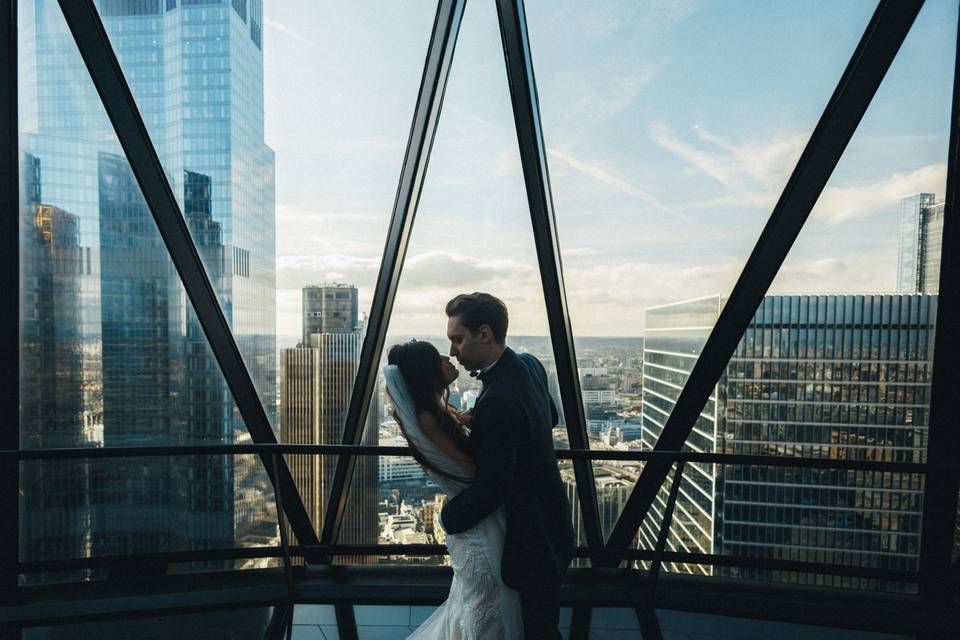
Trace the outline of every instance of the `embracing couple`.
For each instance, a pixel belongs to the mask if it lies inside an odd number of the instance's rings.
[[[483,383],[473,410],[460,413],[447,403],[450,384],[458,377],[458,369],[430,343],[417,340],[391,347],[384,375],[398,423],[417,460],[449,497],[440,517],[454,574],[448,599],[408,638],[423,640],[559,638],[558,624],[560,583],[573,554],[574,540],[570,511],[553,448],[552,429],[558,422],[558,412],[548,392],[546,371],[540,362],[528,353],[517,354],[505,345],[509,314],[503,302],[490,294],[476,293],[455,296],[446,306],[451,355]]]

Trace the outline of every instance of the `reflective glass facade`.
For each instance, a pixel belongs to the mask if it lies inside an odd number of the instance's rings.
[[[927,226],[927,210],[935,204],[935,193],[920,193],[902,199],[900,205],[900,218],[896,291],[900,293],[914,293],[919,292],[936,293],[935,289],[931,291],[926,288],[925,265]],[[939,253],[939,244],[935,250]],[[938,225],[942,227],[942,219]]]
[[[681,391],[719,315],[724,301],[718,296],[647,309],[646,330],[643,353],[642,447],[646,451],[653,449]],[[714,548],[715,508],[715,489],[716,479],[714,465],[694,463],[688,465],[682,478],[667,544],[669,549],[681,551],[712,553]],[[715,452],[718,435],[718,390],[715,390],[697,419],[692,432],[684,445],[684,450],[699,452]],[[669,485],[664,485],[651,508],[651,514],[640,528],[638,543],[641,548],[655,549],[660,524],[668,501]],[[675,570],[711,573],[708,567],[690,565],[684,567],[670,566]]]
[[[72,446],[122,446],[241,442],[249,439],[160,235],[55,1],[21,2],[20,20],[21,230],[24,322],[21,445],[26,448]],[[245,16],[226,5],[110,0],[97,5],[215,291],[269,415],[275,415],[275,265],[272,151],[263,143],[263,56],[246,23],[262,19],[260,8]],[[63,464],[40,462],[23,465],[23,510],[31,515],[21,535],[22,558],[37,559],[271,543],[277,538],[264,472],[251,457],[188,456],[168,459],[117,460]]]
[[[765,297],[685,446],[693,451],[853,460],[920,462],[925,461],[936,297],[919,295],[803,295]],[[728,465],[694,465],[684,473],[667,547],[672,549],[914,571],[918,568],[922,482],[920,475]],[[690,369],[711,325],[709,310],[719,313],[723,300],[715,297],[650,310],[656,329],[648,334],[645,350],[644,424],[654,442],[658,434],[656,416],[668,416],[686,374]],[[898,588],[851,578],[793,575],[782,572],[723,568],[722,574],[754,579],[809,582],[859,588]],[[640,531],[643,542],[653,547],[668,492],[663,487],[651,517]],[[661,333],[672,350],[657,350]]]
[[[930,294],[938,294],[939,288],[941,253],[945,207],[945,203],[941,202],[925,208],[922,213],[921,261],[920,286],[919,292]]]

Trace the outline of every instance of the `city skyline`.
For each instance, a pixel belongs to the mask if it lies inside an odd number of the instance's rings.
[[[664,423],[697,355],[675,349],[685,360],[644,379],[651,340],[694,329],[705,339],[794,162],[869,13],[868,3],[828,4],[813,23],[790,7],[757,10],[752,38],[770,48],[789,24],[798,39],[763,60],[751,47],[727,49],[751,28],[699,2],[677,2],[615,14],[571,4],[528,4],[548,147],[588,445],[625,450],[654,446],[657,429],[643,420],[657,404]],[[303,24],[286,21],[280,3],[270,3],[262,42],[256,3],[158,3],[129,0],[99,4],[208,276],[268,415],[282,441],[338,443],[343,439],[389,207],[426,36],[405,23],[430,25],[430,3],[396,17],[389,8],[347,8],[379,46],[350,58],[351,27],[335,19],[307,39],[300,31],[330,8],[301,5]],[[24,273],[21,351],[23,364],[22,447],[250,442],[214,357],[54,1],[39,0],[22,31],[23,61],[21,242]],[[950,69],[941,60],[955,37],[938,22],[957,8],[929,2],[758,313],[798,293],[830,310],[853,310],[816,339],[826,349],[861,339],[932,343],[935,298],[898,290],[931,293],[938,268]],[[493,6],[468,11],[386,344],[412,335],[427,336],[445,352],[443,303],[455,293],[478,288],[503,296],[512,312],[508,344],[542,358],[556,404],[562,405],[533,248]],[[121,462],[34,467],[24,475],[24,539],[43,538],[29,558],[160,548],[274,544],[277,525],[265,473],[255,456],[147,460],[142,478]],[[928,379],[913,374],[929,352],[907,356],[911,389],[901,389],[901,368],[871,379],[874,353],[860,354],[852,367],[809,349],[774,376],[769,369],[711,399],[687,446],[709,451],[730,444],[778,455],[895,457],[921,450]],[[440,540],[434,521],[442,502],[411,462],[361,460],[356,467],[341,542]],[[828,442],[779,438],[768,414],[760,415],[760,443],[721,432],[730,412],[790,411],[814,403],[798,392],[786,403],[778,394],[805,385],[819,394],[887,394],[870,403],[891,414],[890,437],[858,433],[863,424],[848,416],[812,435]],[[326,509],[336,457],[293,456],[290,466],[315,528]],[[693,492],[729,479],[702,465],[690,464],[675,522],[711,529],[697,549],[722,553],[720,517],[699,518]],[[636,479],[640,464],[595,464],[602,530],[609,533]],[[396,438],[378,383],[360,435],[365,445]],[[294,71],[303,82],[330,81],[310,102],[311,119],[291,100],[276,109],[277,91]],[[762,327],[756,317],[740,343],[774,345],[801,325],[824,325],[819,314],[803,320]],[[648,325],[648,319],[707,299],[711,309],[697,321]],[[712,86],[710,75],[670,83],[704,62],[712,46],[726,52],[707,67],[731,87]],[[697,34],[695,49],[645,63],[665,42]],[[479,382],[463,375],[453,397],[461,409],[476,399]],[[917,532],[916,486],[902,515],[904,538]],[[740,351],[727,370],[777,357]],[[598,63],[593,79],[561,43]],[[915,403],[904,413],[886,389],[896,386]],[[800,433],[810,421],[796,413],[779,422]],[[388,43],[400,44],[390,65],[376,66]],[[384,89],[381,101],[364,101],[349,92]],[[876,541],[914,561],[911,545]],[[572,467],[561,462],[570,497],[577,495]],[[778,65],[792,63],[797,71],[788,83],[777,77]],[[556,447],[570,446],[564,427],[553,431]],[[887,318],[864,328],[867,307]],[[631,50],[629,36],[648,35],[649,42]],[[275,54],[304,63],[277,68]],[[63,82],[60,57],[77,76]],[[60,531],[48,525],[59,514],[69,520]],[[710,97],[706,104],[686,104],[693,95]],[[844,489],[871,489],[850,478]],[[337,46],[341,60],[319,54]],[[740,494],[745,510],[757,496]],[[312,137],[330,125],[335,136]],[[718,24],[713,41],[701,31]]]

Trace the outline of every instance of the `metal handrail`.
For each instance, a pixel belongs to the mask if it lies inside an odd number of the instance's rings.
[[[22,574],[89,569],[105,569],[128,565],[133,562],[140,566],[153,566],[210,561],[253,559],[278,559],[283,557],[284,551],[281,545],[260,547],[242,547],[133,554],[19,562],[15,566],[15,571]],[[823,574],[870,579],[884,579],[916,584],[920,579],[919,572],[793,560],[663,550],[659,556],[662,562],[696,564],[739,568],[775,570]],[[319,555],[342,556],[394,556],[399,555],[421,557],[442,556],[447,554],[447,546],[432,544],[339,544],[335,545],[293,545],[288,547],[289,556],[302,558]],[[658,556],[657,550],[646,549],[602,550],[599,555],[614,557],[623,561],[655,561]],[[586,547],[578,547],[573,554],[577,558],[588,558],[597,552]]]
[[[313,545],[308,544],[245,548],[227,548],[20,562],[16,566],[17,573],[33,573],[123,566],[135,559],[139,565],[182,563],[238,559],[268,558],[295,557],[314,557],[318,555],[391,555],[428,556],[447,555],[446,545],[359,545],[355,544]],[[188,445],[0,450],[0,460],[32,461],[54,459],[90,459],[184,455],[272,455],[285,454],[310,455],[411,456],[410,448],[401,446],[277,444],[212,444],[208,445]],[[557,459],[578,459],[645,462],[655,460],[672,462],[829,469],[891,473],[920,474],[956,472],[960,464],[934,466],[924,463],[914,463],[791,457],[683,451],[626,451],[561,449],[555,451]],[[898,581],[912,583],[919,582],[919,573],[902,571],[801,561],[657,550],[627,549],[595,549],[580,546],[574,554],[579,558],[614,558],[618,561],[653,561],[803,572]]]
[[[332,444],[231,444],[52,448],[43,449],[0,450],[0,461],[10,460],[27,461],[77,459],[95,459],[187,455],[256,455],[271,454],[390,456],[412,456],[410,448],[402,446],[345,445]],[[584,459],[602,461],[648,462],[653,461],[754,466],[772,466],[914,474],[927,474],[933,472],[958,472],[960,464],[932,465],[926,463],[824,458],[809,458],[751,454],[707,453],[688,451],[635,451],[559,449],[555,451],[558,460]]]

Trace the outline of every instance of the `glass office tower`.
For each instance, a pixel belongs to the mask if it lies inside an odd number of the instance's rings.
[[[652,450],[695,363],[718,317],[724,301],[718,296],[651,308],[646,311],[646,325],[643,352],[642,425],[642,450]],[[715,507],[715,465],[693,463],[688,465],[682,478],[667,544],[673,550],[703,553],[712,553],[714,549]],[[698,452],[715,452],[718,435],[718,397],[716,388],[701,413],[684,445],[684,450]],[[640,528],[638,542],[641,548],[655,548],[660,523],[667,506],[669,484],[665,483],[651,507],[651,514]],[[680,566],[667,564],[671,570],[710,573],[712,569],[702,566]]]
[[[725,378],[726,402],[722,448],[723,452],[893,462],[925,462],[937,297],[920,295],[865,295],[831,296],[802,295],[765,297],[728,367]],[[830,470],[730,466],[721,470],[717,494],[722,497],[722,530],[717,531],[723,553],[765,558],[774,557],[908,571],[918,570],[923,485],[918,475]],[[724,570],[742,577],[805,582],[809,577],[768,570]],[[894,589],[898,586],[840,577],[815,576],[816,584]]]
[[[25,309],[38,308],[34,323],[26,316],[23,349],[25,402],[21,438],[23,447],[151,445],[250,441],[217,365],[56,2],[37,0],[22,6],[20,20],[21,165],[25,170],[21,210]],[[104,0],[96,4],[210,279],[271,421],[276,413],[274,158],[263,135],[262,4],[255,2]],[[63,469],[41,462],[24,465],[24,508],[39,525],[23,527],[21,546],[25,560],[273,542],[277,523],[265,501],[265,475],[254,457],[193,456],[182,458],[88,463],[73,486],[58,483],[70,497],[33,504],[34,496],[47,495]]]
[[[920,193],[901,199],[900,206],[897,276],[897,293],[937,293],[937,287],[929,288],[939,276],[939,242],[942,226],[942,204],[939,216],[930,214],[930,208],[935,206],[935,193]],[[936,270],[931,270],[927,265],[928,255],[936,261]]]
[[[920,244],[921,248],[920,273],[918,279],[920,287],[918,293],[935,294],[939,293],[939,285],[942,241],[945,207],[945,202],[925,207],[921,223],[922,235]]]
[[[921,295],[767,296],[752,320],[685,446],[688,450],[745,454],[922,463],[925,459],[936,297]],[[918,563],[922,485],[918,475],[777,467],[691,465],[684,475],[667,546],[672,549],[915,571]],[[697,328],[712,327],[724,302],[719,296],[652,309],[648,314],[648,333],[644,356],[644,445],[651,448],[707,335]],[[724,574],[765,580],[805,582],[806,576],[766,570],[722,568]],[[640,535],[647,546],[654,542],[666,499],[666,485]],[[896,589],[897,585],[867,584],[864,580],[822,575],[810,578],[832,586]]]

